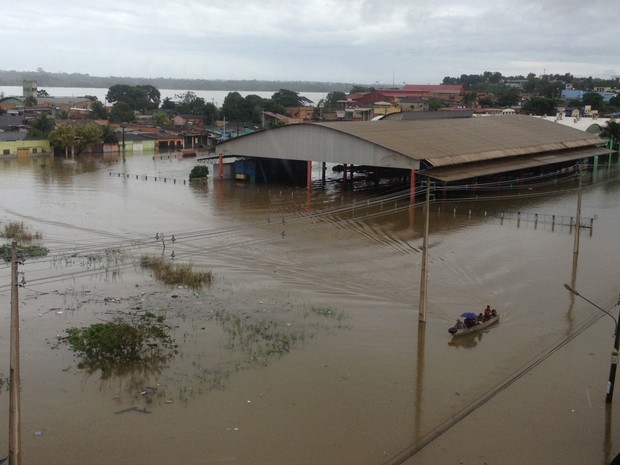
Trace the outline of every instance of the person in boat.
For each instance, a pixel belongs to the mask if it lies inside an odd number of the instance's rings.
[[[476,324],[483,322],[485,319],[482,313],[479,313],[476,319]]]
[[[490,319],[492,316],[492,310],[490,306],[488,305],[487,305],[484,311],[484,317],[485,321]]]
[[[475,320],[471,318],[465,318],[464,322],[464,326],[467,328],[469,328],[473,326],[475,326]]]
[[[459,329],[463,329],[465,326],[461,319],[457,319],[454,327],[458,330]]]

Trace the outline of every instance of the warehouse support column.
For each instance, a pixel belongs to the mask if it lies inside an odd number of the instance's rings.
[[[309,160],[307,162],[307,189],[310,193],[312,186],[312,162],[313,161]]]
[[[598,173],[598,156],[594,156],[593,159],[593,176],[596,177]]]
[[[345,184],[346,186],[347,180],[347,164],[343,164],[343,184]]]
[[[416,171],[415,169],[411,169],[410,180],[410,204],[413,205],[415,204],[415,196],[416,176]]]
[[[219,155],[219,176],[220,180],[223,180],[223,155],[221,152]]]

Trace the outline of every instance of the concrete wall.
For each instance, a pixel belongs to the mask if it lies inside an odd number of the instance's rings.
[[[18,141],[0,141],[0,155],[9,156],[28,156],[51,155],[52,151],[48,140],[20,140]]]

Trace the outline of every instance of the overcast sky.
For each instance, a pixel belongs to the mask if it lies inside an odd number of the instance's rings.
[[[265,0],[217,1],[213,0],[2,0],[0,4],[0,69],[4,70],[82,73],[98,76],[324,81],[366,84],[440,84],[444,77],[499,70],[504,76],[551,73],[608,78],[620,73],[620,6],[617,0]]]

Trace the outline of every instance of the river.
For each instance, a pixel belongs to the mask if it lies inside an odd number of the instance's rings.
[[[96,96],[100,102],[105,102],[108,88],[85,88],[63,87],[45,87],[39,86],[38,90],[45,90],[50,97],[71,97]],[[173,100],[180,100],[177,96],[181,95],[189,91],[193,92],[196,96],[202,98],[208,103],[212,103],[221,108],[226,96],[233,91],[199,90],[191,90],[159,89],[162,101],[166,98]],[[9,96],[22,96],[23,92],[23,88],[19,86],[0,86],[0,95]],[[327,96],[327,92],[299,92],[298,94],[311,100],[316,106],[319,101]],[[244,97],[251,95],[257,95],[263,98],[271,98],[275,92],[244,90],[237,90]]]
[[[380,192],[366,189],[362,180],[348,190],[333,176],[324,187],[315,171],[312,193],[286,186],[256,186],[212,179],[199,184],[186,181],[195,160],[146,153],[128,155],[125,163],[113,157],[88,156],[73,164],[57,159],[0,160],[0,226],[16,221],[41,234],[50,255],[20,264],[26,285],[19,289],[21,339],[23,463],[93,464],[174,462],[188,464],[440,464],[603,464],[620,451],[618,410],[606,410],[603,401],[613,340],[611,318],[565,290],[568,282],[600,306],[611,310],[619,295],[620,180],[616,171],[586,177],[581,214],[594,225],[581,230],[577,268],[573,267],[574,228],[565,221],[576,214],[576,182],[510,198],[434,203],[430,210],[427,323],[418,325],[420,266],[425,214],[421,204],[408,208],[408,193],[397,188]],[[172,327],[179,354],[161,365],[107,376],[80,368],[68,346],[55,343],[71,327],[81,327],[139,309],[163,313]],[[213,273],[214,283],[199,290],[164,286],[137,263],[142,255],[155,255]],[[488,303],[500,311],[501,323],[475,337],[452,342],[447,329],[462,311],[481,311]],[[9,373],[9,264],[2,266],[4,305],[0,315],[0,373]],[[0,417],[8,419],[8,392],[1,392]],[[0,438],[7,437],[7,421],[0,424]],[[0,457],[7,452],[4,440],[0,440]]]

